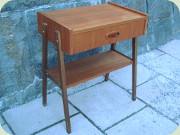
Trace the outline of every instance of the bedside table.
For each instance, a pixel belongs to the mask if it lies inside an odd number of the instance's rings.
[[[43,36],[42,48],[43,58],[42,56],[43,87],[42,91],[43,97],[43,105],[47,105],[47,76],[53,81],[60,87],[62,91],[62,95],[66,125],[67,132],[71,133],[70,121],[68,105],[67,88],[71,87],[94,78],[105,74],[105,81],[108,81],[109,73],[113,71],[124,67],[132,64],[132,99],[136,101],[136,87],[137,65],[137,36],[145,35],[148,19],[148,15],[113,3],[109,2],[109,3],[98,5],[61,10],[45,12],[37,12],[38,20],[38,31]],[[109,51],[91,56],[75,61],[65,64],[64,60],[63,51],[70,55],[96,48],[102,46],[107,45],[111,43],[111,48]],[[57,46],[58,58],[59,65],[50,69],[47,68],[48,40]],[[119,52],[115,49],[116,45],[116,42],[122,41],[128,39],[132,39],[132,59]]]

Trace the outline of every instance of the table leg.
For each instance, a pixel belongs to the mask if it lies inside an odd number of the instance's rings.
[[[111,49],[109,50],[115,50],[116,44],[117,43],[113,43],[112,45],[111,43]],[[105,81],[108,81],[109,79],[109,74],[108,72],[105,76]]]
[[[132,58],[133,62],[132,67],[132,100],[135,101],[136,99],[136,90],[137,76],[137,52],[138,40],[137,42],[138,38],[136,38],[138,37],[132,39]]]
[[[42,42],[42,91],[43,101],[43,105],[46,106],[47,104],[47,71],[46,73],[47,69],[47,60],[48,48],[47,50],[48,46],[47,33],[47,24],[45,23],[43,23],[43,32],[42,37],[43,41]]]
[[[56,37],[56,41],[58,45],[57,48],[58,55],[59,69],[60,78],[61,84],[62,94],[63,102],[64,110],[66,125],[67,133],[70,134],[71,132],[70,118],[69,114],[68,99],[67,93],[66,80],[65,68],[64,59],[63,52],[61,48],[61,35],[59,31],[55,31]]]
[[[109,79],[109,74],[108,72],[105,76],[105,81],[108,81]]]

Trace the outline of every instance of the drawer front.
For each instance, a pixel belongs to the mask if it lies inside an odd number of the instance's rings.
[[[135,21],[123,24],[121,24],[114,26],[98,29],[86,32],[75,34],[73,36],[73,52],[74,54],[77,53],[95,48],[109,44],[120,41],[128,39],[142,35],[144,35],[145,29],[146,20],[145,19],[143,20]]]

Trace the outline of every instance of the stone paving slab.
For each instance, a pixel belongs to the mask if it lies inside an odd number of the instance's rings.
[[[95,127],[85,118],[80,114],[77,115],[71,118],[71,127],[72,133],[70,135],[104,135]],[[66,131],[65,124],[65,122],[63,122],[50,128],[35,135],[69,135]]]
[[[178,126],[174,123],[166,118],[160,115],[156,112],[149,108],[146,108],[124,121],[113,127],[107,131],[108,135],[168,135],[176,130]]]
[[[173,57],[166,54],[164,55],[163,55],[147,62],[143,64],[145,64],[148,67],[154,70],[159,73],[163,74],[164,76],[173,80],[180,84],[180,61],[174,58]]]
[[[138,63],[143,63],[153,59],[164,54],[165,54],[165,53],[156,49],[156,50],[151,51],[144,54],[139,55],[137,61],[138,59]]]
[[[3,125],[4,123],[4,121],[0,115],[0,124]]]
[[[180,114],[180,86],[167,79],[162,76],[160,76],[142,85],[137,88],[137,95],[138,97],[154,107],[159,111],[168,117],[172,119],[173,119],[177,118]]]
[[[177,124],[178,122],[180,126],[180,117],[178,120],[177,118]]]
[[[179,47],[180,43],[180,40],[173,40],[168,43],[158,48],[161,50],[165,52],[178,59],[180,59],[180,52],[179,54],[180,50],[180,45]]]
[[[12,134],[12,133],[8,126],[6,125],[8,124],[6,124],[2,126],[3,130],[10,134]]]
[[[56,93],[54,93],[49,95],[48,96],[48,103],[46,107],[43,107],[42,102],[42,98],[40,98],[28,103],[28,104],[23,105],[16,108],[11,109],[3,113],[3,115],[9,124],[16,134],[17,135],[28,135],[57,122],[63,119],[64,119],[64,115],[63,108],[62,100],[60,95]],[[71,115],[77,113],[77,112],[70,104],[70,113]]]
[[[134,101],[131,100],[131,95],[123,90],[121,88],[109,81],[108,82],[104,82],[80,92],[70,96],[69,97],[70,102],[72,103],[77,107],[90,119],[99,127],[104,130],[105,129],[111,126],[115,123],[121,120],[135,112],[139,110],[145,106],[145,104],[138,100],[134,102]]]
[[[111,80],[124,88],[129,90],[132,89],[132,65],[128,66],[123,68],[110,73],[110,78]],[[153,78],[157,75],[156,73],[150,70],[141,64],[138,64],[137,67],[137,85],[139,85]]]
[[[92,86],[103,81],[104,81],[105,77],[103,76],[101,76],[99,77],[88,81],[75,86],[70,88],[68,88],[68,95],[70,95],[80,91],[87,88]]]

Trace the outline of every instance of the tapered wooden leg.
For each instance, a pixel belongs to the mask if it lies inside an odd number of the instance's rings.
[[[111,50],[115,50],[116,44],[117,43],[113,43],[112,45],[111,43]]]
[[[105,81],[108,81],[109,79],[109,73],[105,75]]]
[[[109,50],[115,50],[116,44],[117,43],[113,43],[112,45],[111,43],[111,49]],[[108,72],[105,76],[105,81],[108,81],[109,79],[109,74]]]
[[[64,59],[63,52],[61,48],[61,36],[59,31],[55,31],[56,39],[57,44],[58,42],[57,50],[58,54],[59,70],[60,78],[61,82],[62,94],[63,104],[65,117],[66,125],[66,129],[68,134],[71,133],[70,117],[69,114],[68,99],[67,93],[66,80],[65,67],[64,63]]]
[[[43,30],[42,39],[43,37],[42,46],[42,91],[43,101],[43,105],[46,106],[47,104],[47,72],[46,74],[47,66],[47,60],[48,48],[47,50],[48,46],[47,34],[46,30],[47,28],[47,24],[44,23],[43,26]]]
[[[137,76],[137,49],[138,43],[137,39],[138,41],[137,37],[135,38],[133,38],[132,41],[132,53],[133,51],[132,56],[133,63],[132,68],[132,100],[135,101],[136,99],[136,90]]]
[[[65,118],[66,124],[66,129],[68,134],[72,133],[71,132],[71,126],[70,121],[69,110],[68,103],[67,90],[65,89],[63,89],[62,92],[63,103],[64,109]]]

